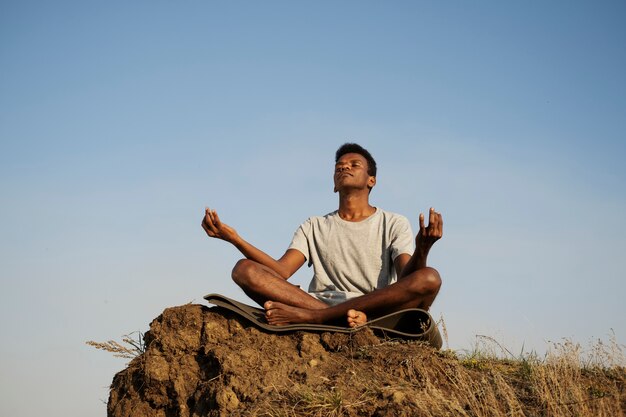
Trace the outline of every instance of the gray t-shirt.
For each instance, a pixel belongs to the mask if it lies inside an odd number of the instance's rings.
[[[413,254],[413,237],[409,221],[406,217],[393,213],[387,212],[377,208],[374,214],[360,222],[351,222],[343,220],[336,211],[323,216],[317,216],[307,219],[296,231],[289,248],[298,250],[306,257],[309,266],[314,265],[314,275],[309,287],[309,293],[326,302],[333,305],[387,286],[397,280],[396,273],[393,262],[397,256],[403,253]]]

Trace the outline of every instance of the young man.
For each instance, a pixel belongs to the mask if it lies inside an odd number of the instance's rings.
[[[412,250],[412,234],[409,222],[405,217],[384,211],[369,204],[369,194],[376,183],[376,163],[368,151],[357,144],[346,143],[337,150],[334,178],[335,192],[339,194],[339,209],[322,217],[311,217],[297,229],[289,248],[281,258],[274,259],[240,237],[233,228],[221,222],[217,212],[206,207],[202,225],[208,236],[231,242],[245,257],[236,264],[232,273],[233,279],[248,296],[264,307],[268,323],[278,325],[297,323],[319,323],[334,322],[345,317],[349,326],[354,327],[366,323],[368,315],[373,318],[406,308],[420,308],[428,310],[437,295],[441,285],[441,278],[436,270],[427,266],[427,256],[433,244],[442,237],[443,220],[440,214],[431,208],[428,215],[428,226],[424,225],[424,214],[419,215],[420,230],[415,238],[415,250]],[[314,267],[314,276],[307,292],[286,281],[306,262]]]

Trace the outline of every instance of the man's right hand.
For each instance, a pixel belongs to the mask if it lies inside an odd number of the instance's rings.
[[[209,208],[205,208],[205,214],[202,222],[202,226],[208,236],[215,238],[221,239],[230,243],[234,243],[239,236],[233,228],[221,222],[215,210],[210,210]]]

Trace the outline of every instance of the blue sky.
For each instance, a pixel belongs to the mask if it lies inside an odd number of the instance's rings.
[[[372,151],[379,165],[378,183],[371,196],[374,205],[406,215],[416,230],[418,214],[433,206],[444,215],[444,238],[434,246],[429,263],[440,270],[445,283],[431,313],[445,319],[451,349],[471,349],[477,335],[489,335],[516,353],[523,349],[544,352],[550,342],[568,337],[585,345],[614,331],[620,344],[626,341],[625,303],[626,241],[626,139],[626,7],[623,2],[370,2],[215,2],[211,1],[57,2],[0,2],[0,246],[1,414],[20,417],[38,414],[44,405],[50,416],[104,415],[108,383],[125,362],[83,344],[87,340],[106,341],[142,329],[166,307],[195,301],[212,291],[247,300],[230,280],[230,269],[240,256],[234,248],[205,236],[199,225],[205,205],[213,208],[246,239],[275,256],[283,254],[296,227],[309,216],[331,212],[338,206],[332,185],[333,153],[342,142],[356,141]],[[313,273],[305,267],[292,280],[305,285]],[[42,401],[32,402],[31,393],[38,392]]]

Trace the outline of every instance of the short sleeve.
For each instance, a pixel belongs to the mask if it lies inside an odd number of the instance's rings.
[[[301,224],[295,232],[291,242],[288,249],[294,249],[300,251],[305,257],[308,262],[308,266],[311,266],[312,261],[311,260],[309,242],[307,237],[310,233],[311,229],[311,222],[309,218],[308,220]]]
[[[391,255],[392,261],[395,261],[396,257],[404,253],[412,256],[413,250],[413,236],[410,224],[407,218],[403,216],[398,216],[393,228],[392,227],[391,246]]]

